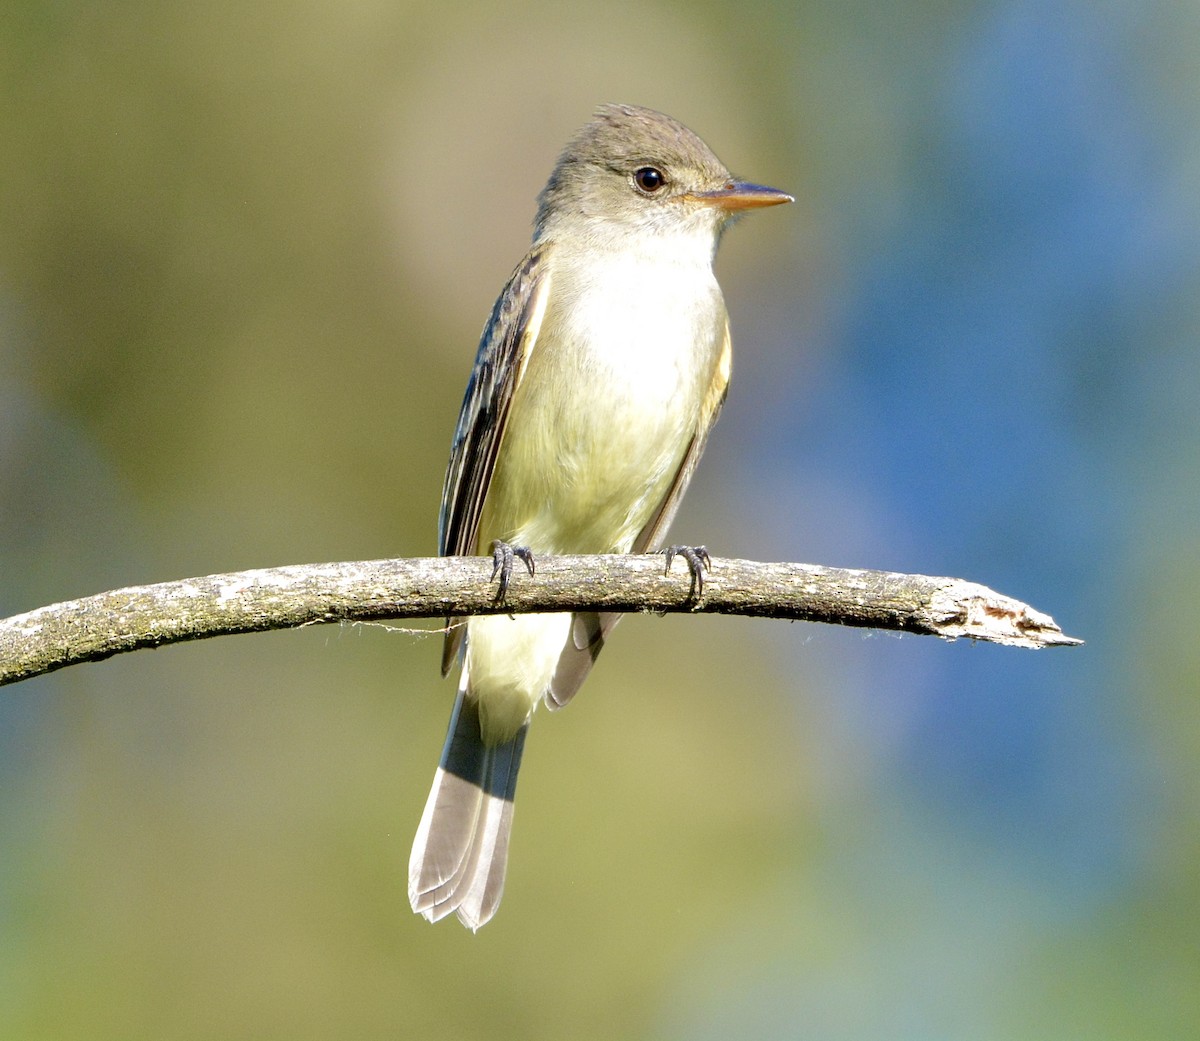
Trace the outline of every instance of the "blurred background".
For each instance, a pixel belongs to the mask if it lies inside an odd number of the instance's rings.
[[[602,101],[659,107],[691,125],[738,174],[794,192],[798,205],[753,216],[727,236],[718,263],[737,343],[733,390],[674,534],[723,555],[946,574],[981,581],[1050,613],[1086,647],[1039,653],[804,625],[711,618],[628,619],[570,710],[538,716],[527,751],[505,906],[479,935],[411,916],[404,893],[407,857],[452,706],[437,638],[376,627],[327,627],[209,641],[87,665],[0,691],[0,1036],[15,1038],[472,1038],[1177,1039],[1200,1024],[1200,648],[1186,617],[1200,574],[1200,49],[1200,8],[1181,0],[642,3],[96,3],[14,1],[0,8],[0,614],[119,586],[250,567],[433,553],[442,469],[478,334],[497,292],[527,245],[535,198],[563,143]]]

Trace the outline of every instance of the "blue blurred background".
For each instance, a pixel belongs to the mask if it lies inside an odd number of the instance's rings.
[[[293,562],[430,554],[450,434],[482,321],[527,242],[535,197],[563,142],[605,100],[651,105],[688,122],[738,174],[793,191],[799,205],[754,216],[728,235],[718,262],[737,342],[733,392],[674,533],[722,554],[953,575],[981,581],[1050,613],[1087,647],[1038,653],[809,626],[712,618],[630,619],[579,699],[532,729],[504,908],[479,936],[411,917],[404,897],[406,859],[453,697],[438,675],[439,640],[390,627],[324,628],[212,641],[75,668],[0,693],[0,1036],[19,1038],[466,1038],[1179,1039],[1200,1025],[1200,657],[1187,610],[1200,576],[1200,182],[1200,8],[1168,0],[663,3],[134,3],[8,3],[0,23],[0,614],[128,584]]]

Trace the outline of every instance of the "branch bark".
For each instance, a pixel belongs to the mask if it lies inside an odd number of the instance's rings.
[[[504,603],[497,603],[489,558],[419,558],[303,565],[245,571],[121,589],[52,605],[0,621],[0,686],[84,662],[101,660],[116,654],[187,640],[321,623],[540,611],[693,612],[735,614],[894,630],[953,639],[962,637],[1027,648],[1076,645],[1083,642],[1065,635],[1050,616],[978,584],[956,579],[790,563],[769,563],[717,558],[705,572],[702,593],[696,597],[694,581],[681,558],[665,574],[661,555],[539,557],[536,577],[528,577],[518,563]]]

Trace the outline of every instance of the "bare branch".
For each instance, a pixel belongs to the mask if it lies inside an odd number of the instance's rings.
[[[97,661],[119,653],[193,639],[322,623],[542,611],[593,610],[624,612],[707,612],[821,622],[957,638],[963,637],[1028,648],[1074,645],[1083,642],[1065,635],[1048,615],[977,584],[958,579],[718,558],[706,572],[702,595],[696,600],[691,576],[682,560],[666,575],[661,555],[541,557],[534,578],[516,570],[503,605],[496,602],[489,558],[420,558],[289,566],[130,587],[53,605],[0,621],[0,686],[87,661]]]

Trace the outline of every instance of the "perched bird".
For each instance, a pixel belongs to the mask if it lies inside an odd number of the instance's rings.
[[[486,323],[456,429],[444,487],[439,529],[440,555],[495,554],[503,591],[515,554],[533,571],[533,554],[642,552],[658,548],[682,498],[726,394],[732,358],[726,308],[711,267],[722,232],[741,211],[793,201],[782,191],[736,180],[698,136],[674,119],[644,107],[605,104],[565,147],[539,199],[531,249],[512,274]],[[413,910],[433,922],[453,912],[473,931],[492,919],[504,886],[517,773],[532,713],[540,700],[557,709],[572,699],[620,615],[581,613],[475,617],[453,620],[444,646],[443,675],[461,658],[458,692],[442,757],[412,848],[408,891]],[[696,569],[703,551],[682,551]]]

